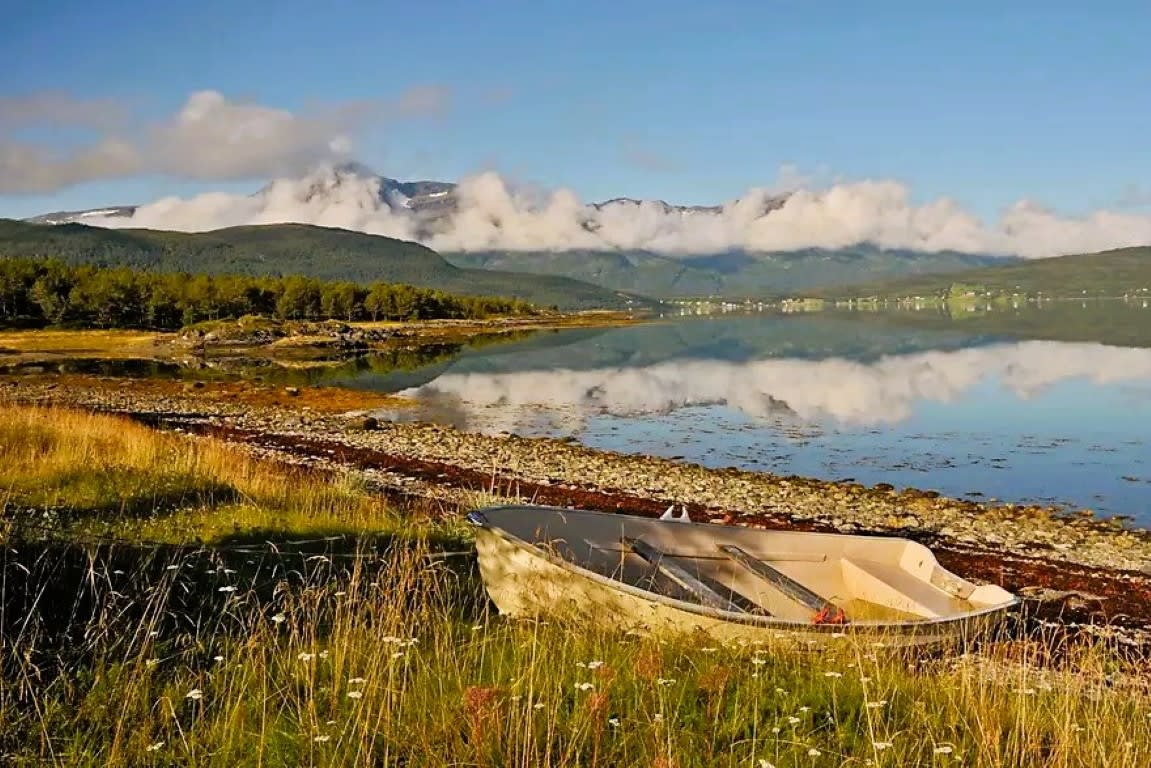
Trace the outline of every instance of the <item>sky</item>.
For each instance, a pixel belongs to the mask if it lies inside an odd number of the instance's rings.
[[[937,4],[917,2],[565,2],[262,2],[147,3],[7,0],[0,36],[0,217],[152,200],[169,195],[253,191],[272,176],[291,175],[333,153],[361,161],[389,177],[455,180],[491,169],[518,183],[569,189],[583,202],[626,196],[705,205],[731,200],[753,187],[889,180],[905,186],[914,204],[949,198],[977,217],[991,219],[1023,199],[1072,217],[1098,210],[1151,216],[1151,114],[1151,3],[1117,1],[1100,6],[1063,0]],[[233,131],[250,118],[262,122],[244,144]]]

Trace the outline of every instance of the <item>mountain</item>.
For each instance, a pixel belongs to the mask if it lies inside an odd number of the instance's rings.
[[[891,298],[918,296],[947,296],[955,285],[962,285],[977,293],[989,293],[1002,296],[1011,294],[1042,295],[1046,298],[1064,298],[1136,296],[1151,298],[1151,246],[1144,246],[1016,262],[940,275],[927,275],[878,282],[874,281],[818,292],[826,298],[876,297]]]
[[[244,226],[199,233],[135,229],[108,229],[70,222],[53,226],[0,219],[0,257],[56,258],[67,263],[131,267],[151,270],[219,274],[272,275],[302,274],[325,279],[343,279],[363,283],[378,281],[412,284],[467,295],[489,295],[521,298],[543,306],[556,305],[565,309],[649,309],[654,303],[642,297],[615,292],[565,277],[460,268],[445,261],[438,253],[418,244],[360,232],[298,224]]]
[[[436,181],[402,181],[377,175],[361,165],[347,164],[317,170],[301,178],[274,180],[256,192],[211,212],[207,227],[202,217],[170,221],[165,213],[125,206],[44,214],[29,221],[46,224],[89,223],[127,224],[123,220],[135,216],[147,227],[213,230],[228,223],[306,221],[352,229],[368,229],[422,242],[449,242],[457,245],[438,249],[449,263],[464,269],[501,270],[571,278],[614,291],[627,291],[664,298],[700,296],[750,297],[763,298],[884,278],[950,272],[1013,260],[1000,257],[953,252],[923,252],[883,248],[866,244],[834,249],[816,248],[770,252],[722,250],[692,255],[674,254],[634,248],[586,247],[588,241],[620,242],[619,228],[659,234],[693,228],[697,216],[708,229],[723,216],[744,222],[770,216],[788,201],[787,195],[753,194],[728,206],[691,206],[621,197],[582,206],[577,203],[560,211],[570,234],[560,242],[582,243],[586,246],[560,249],[460,248],[461,238],[452,236],[464,219],[482,243],[514,238],[493,236],[509,232],[519,212],[505,210],[507,189],[497,189],[493,206],[477,209],[456,184]],[[612,237],[603,237],[606,228],[614,227]]]

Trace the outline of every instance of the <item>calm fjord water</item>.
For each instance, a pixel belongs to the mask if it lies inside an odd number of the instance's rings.
[[[927,329],[863,321],[859,317],[822,313],[796,316],[756,315],[677,319],[631,327],[547,333],[513,344],[468,351],[447,363],[404,373],[403,379],[367,373],[340,383],[353,386],[398,389],[424,402],[412,417],[479,431],[575,437],[592,447],[678,458],[703,464],[933,489],[950,496],[1059,504],[1134,517],[1135,526],[1151,527],[1151,349],[1078,342],[1019,340],[965,330],[961,323]]]

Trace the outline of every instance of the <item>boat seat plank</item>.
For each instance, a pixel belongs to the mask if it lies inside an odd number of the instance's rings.
[[[963,611],[962,600],[928,581],[921,580],[899,566],[860,558],[845,558],[841,561],[845,580],[856,598],[925,618],[937,618]]]
[[[788,597],[804,606],[813,612],[813,618],[820,623],[842,623],[846,621],[846,616],[840,608],[781,571],[766,563],[753,557],[739,547],[731,544],[719,545],[721,551],[739,565],[770,584]]]
[[[625,538],[620,540],[623,545],[650,563],[662,573],[694,596],[702,604],[718,610],[740,613],[753,612],[763,614],[762,609],[731,590],[726,590],[731,597],[724,597],[719,590],[724,588],[706,576],[693,574],[667,556],[661,550],[640,538]]]

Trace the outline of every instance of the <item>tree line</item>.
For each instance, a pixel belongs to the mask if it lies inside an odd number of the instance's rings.
[[[398,320],[455,318],[477,319],[495,316],[533,314],[536,310],[531,304],[517,299],[463,296],[408,285],[377,282],[368,286],[346,281],[326,281],[302,276],[266,277],[151,272],[124,267],[71,266],[57,260],[0,259],[0,325],[173,329],[205,320],[229,319],[256,313],[283,319]]]

